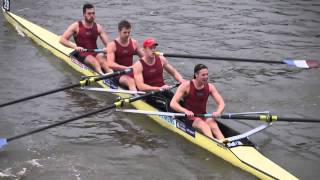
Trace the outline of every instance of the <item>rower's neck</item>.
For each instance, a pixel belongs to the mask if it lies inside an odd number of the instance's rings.
[[[94,22],[91,23],[84,20],[83,23],[83,25],[87,28],[92,28],[94,23]]]
[[[193,80],[195,88],[198,89],[202,89],[204,87],[204,83],[203,82],[196,79]]]
[[[147,64],[152,65],[155,63],[155,56],[147,56],[149,57],[145,56],[144,59]]]
[[[119,37],[119,39],[118,39],[120,44],[125,46],[128,45],[129,41],[129,38],[123,38],[123,39]]]

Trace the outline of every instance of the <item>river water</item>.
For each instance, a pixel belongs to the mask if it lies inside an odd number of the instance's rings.
[[[254,177],[163,128],[143,116],[126,115],[113,112],[106,112],[12,142],[0,150],[0,179],[44,179],[48,180],[65,179],[72,180],[119,179],[256,179]],[[212,0],[203,1],[189,0],[177,1],[160,0],[156,2],[144,0],[134,1],[95,1],[97,21],[105,27],[111,39],[117,37],[117,23],[123,19],[128,19],[133,25],[132,36],[140,41],[147,37],[155,37],[159,43],[159,50],[170,53],[249,58],[273,60],[281,60],[285,58],[303,59],[308,58],[320,60],[320,2],[316,0],[302,1],[271,0],[267,1],[257,0],[236,1]],[[320,114],[320,69],[300,69],[284,65],[167,58],[187,78],[191,78],[194,65],[198,63],[205,63],[210,69],[210,81],[214,83],[226,101],[226,112],[262,111],[268,110],[275,114],[291,117],[308,118],[318,118]],[[77,82],[81,76],[46,50],[19,34],[0,16],[0,103]],[[301,179],[315,179],[320,176],[320,124],[276,122],[273,126],[251,138],[259,147],[261,152],[270,159]],[[108,104],[115,100],[114,96],[106,94],[69,90],[0,109],[0,137],[9,137],[83,113],[88,110]],[[17,14],[58,34],[62,33],[69,24],[81,18],[83,1],[20,0],[12,2],[12,11]],[[255,121],[225,121],[226,124],[243,132],[261,124]],[[214,109],[212,101],[207,109]]]

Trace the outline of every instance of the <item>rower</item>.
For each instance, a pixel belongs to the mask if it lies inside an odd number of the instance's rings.
[[[101,25],[95,22],[95,7],[91,4],[83,4],[83,15],[84,19],[73,23],[67,29],[60,38],[60,43],[67,47],[75,49],[79,54],[79,58],[81,62],[90,66],[97,72],[101,74],[112,71],[108,67],[106,63],[106,56],[102,53],[86,52],[85,49],[97,49],[97,41],[98,35],[103,43],[107,47],[108,38],[107,34]],[[69,39],[73,36],[76,44],[72,43]],[[106,48],[103,49],[106,51]]]
[[[139,46],[139,45],[138,41],[130,37],[131,31],[131,25],[127,20],[123,20],[118,23],[118,37],[113,41],[109,43],[108,42],[107,51],[107,59],[108,59],[107,63],[108,67],[112,69],[113,70],[123,70],[129,68],[127,67],[132,67],[133,63],[133,58],[134,54],[136,54],[141,58],[143,55],[143,51]],[[133,73],[129,74],[128,74],[113,78],[113,80],[117,84],[119,84],[125,86],[130,90],[136,91],[137,90],[133,76]]]
[[[163,70],[165,70],[177,81],[181,83],[185,81],[181,75],[167,60],[164,56],[160,56],[155,54],[155,50],[158,43],[152,38],[146,38],[143,43],[144,56],[138,61],[134,64],[133,69],[134,73],[134,77],[137,87],[141,91],[151,91],[163,89],[170,87],[165,84],[163,76]],[[150,97],[145,100],[152,105],[158,106],[155,104],[158,104],[160,109],[166,111],[170,110],[168,105],[174,94],[170,91],[165,91],[160,99],[156,97]]]
[[[210,118],[194,117],[194,114],[206,114],[206,107],[209,95],[213,98],[217,105],[217,109],[212,114],[213,117],[217,117],[221,115],[224,109],[225,105],[224,101],[222,97],[218,91],[212,83],[208,83],[208,69],[205,65],[201,64],[197,64],[194,69],[194,77],[192,80],[183,82],[177,89],[171,101],[170,106],[174,111],[185,113],[188,117],[187,124],[191,124],[193,128],[197,129],[207,136],[211,138],[215,137],[216,139],[220,140],[224,139],[224,136],[219,128],[218,124],[214,118]],[[182,98],[184,101],[184,106],[180,105],[179,102]]]

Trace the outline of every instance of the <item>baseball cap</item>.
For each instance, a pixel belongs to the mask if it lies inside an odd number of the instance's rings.
[[[159,44],[155,41],[156,40],[152,38],[148,38],[144,40],[143,45],[144,48],[149,47],[156,46]]]

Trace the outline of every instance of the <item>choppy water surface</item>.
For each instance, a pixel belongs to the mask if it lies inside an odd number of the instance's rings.
[[[256,178],[201,149],[147,119],[143,116],[130,116],[113,112],[108,112],[87,118],[15,141],[0,150],[0,179],[92,179],[254,179]],[[289,57],[297,59],[311,58],[320,60],[320,2],[315,0],[305,1],[221,1],[197,1],[193,0],[175,1],[94,1],[97,8],[97,21],[105,27],[111,39],[117,37],[117,23],[124,18],[129,20],[133,25],[132,35],[140,41],[151,36],[159,41],[161,51],[171,53],[251,58],[273,60],[279,60]],[[215,83],[227,103],[226,112],[236,112],[269,110],[275,114],[293,117],[319,118],[320,96],[320,69],[303,70],[283,65],[277,65],[185,59],[168,59],[187,78],[191,78],[193,67],[196,63],[203,63],[209,66],[211,82]],[[28,95],[77,82],[80,75],[60,61],[49,52],[36,45],[27,38],[20,36],[1,16],[0,47],[0,102],[4,102]],[[42,126],[77,115],[91,109],[111,103],[116,97],[106,94],[70,90],[0,109],[0,137],[9,137]],[[320,156],[319,124],[277,122],[269,129],[250,138],[260,147],[262,153],[301,179],[314,179],[319,176]],[[13,1],[12,10],[17,14],[60,35],[70,23],[81,18],[83,1]],[[257,126],[261,122],[235,121],[226,121],[229,125],[243,132]],[[213,108],[212,102],[208,108]]]

